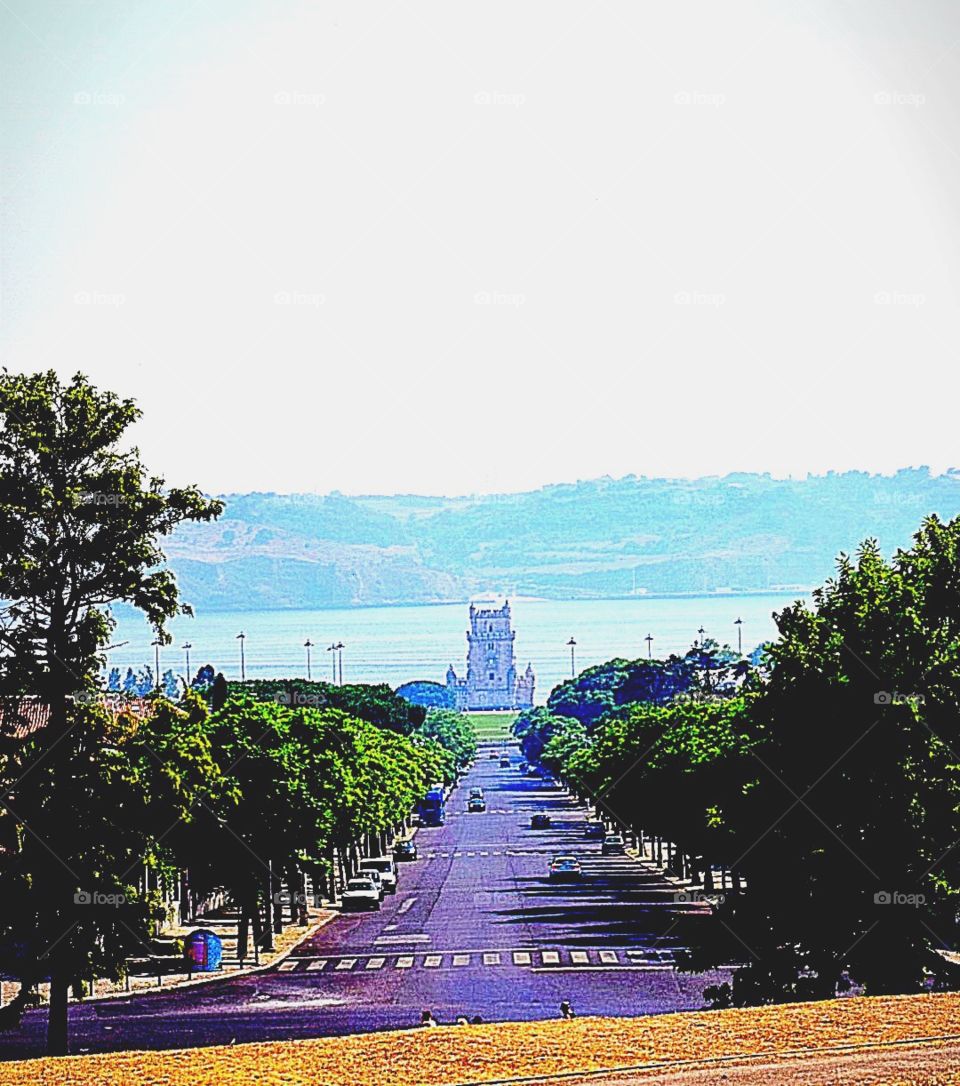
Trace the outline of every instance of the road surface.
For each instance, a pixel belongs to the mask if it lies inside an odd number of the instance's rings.
[[[509,770],[482,754],[448,802],[446,826],[418,830],[419,861],[402,864],[398,892],[387,897],[380,912],[336,918],[271,971],[177,990],[71,1006],[71,1052],[174,1047],[307,1037],[412,1026],[426,1007],[443,1023],[464,1014],[490,1020],[556,1018],[561,1000],[569,999],[579,1014],[632,1015],[701,1008],[703,986],[728,978],[721,972],[698,975],[679,974],[670,963],[693,927],[711,922],[701,906],[675,901],[676,888],[651,869],[626,856],[602,857],[600,843],[583,838],[588,811],[566,794],[518,773],[516,752]],[[46,1015],[43,1009],[27,1013],[21,1031],[0,1036],[0,1059],[42,1053]],[[549,858],[561,852],[574,852],[583,863],[581,884],[551,884],[546,877]],[[473,785],[483,787],[488,807],[484,813],[467,814],[467,796]],[[531,813],[549,813],[552,827],[538,832],[530,828]]]

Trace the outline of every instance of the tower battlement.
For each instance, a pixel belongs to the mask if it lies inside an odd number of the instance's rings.
[[[512,628],[509,600],[498,606],[496,600],[471,602],[469,609],[470,626],[466,633],[468,647],[466,678],[459,678],[451,663],[445,679],[458,709],[510,709],[532,707],[535,677],[530,663],[522,675],[517,674],[514,650],[515,632]]]

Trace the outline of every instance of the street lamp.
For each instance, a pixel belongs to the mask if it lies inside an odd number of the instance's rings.
[[[245,681],[245,650],[244,645],[246,637],[245,633],[242,630],[236,637],[240,642],[241,682]]]
[[[700,643],[701,647],[703,647],[705,630],[703,626],[698,629],[698,633],[700,636]]]
[[[160,689],[160,646],[163,643],[159,637],[150,643],[155,649],[155,685],[156,689]]]
[[[738,654],[742,657],[742,618],[738,617],[733,624],[737,627],[738,643]]]
[[[312,678],[311,671],[311,649],[313,645],[312,641],[308,638],[304,644],[306,651],[306,658],[307,678],[309,682]]]
[[[575,677],[576,673],[575,668],[575,647],[577,643],[573,637],[571,637],[567,644],[570,648],[571,666],[571,677]]]
[[[343,686],[343,675],[342,656],[344,645],[342,641],[338,641],[336,647],[338,655],[338,659],[339,681],[338,685]]]
[[[192,643],[186,642],[182,647],[185,652],[185,667],[187,684],[189,687],[190,681],[190,650],[193,646]]]
[[[338,645],[335,643],[331,643],[326,650],[331,652],[332,676],[332,684],[336,686],[336,668]]]
[[[648,659],[652,658],[652,643],[653,639],[652,634],[648,633],[648,634],[644,640],[647,642],[648,648]]]

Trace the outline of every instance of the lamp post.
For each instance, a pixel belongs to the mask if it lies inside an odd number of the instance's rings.
[[[155,649],[155,688],[160,689],[160,647],[162,643],[159,637],[150,643]]]
[[[652,634],[648,633],[648,634],[644,640],[647,642],[648,648],[648,659],[652,658],[652,643],[653,639]]]
[[[337,651],[338,647],[336,643],[331,643],[326,650],[331,652],[332,676],[332,684],[336,686],[336,673]]]
[[[241,673],[241,682],[245,681],[245,650],[244,646],[246,637],[245,633],[241,630],[236,639],[240,640],[240,651]]]
[[[572,636],[567,643],[570,649],[571,667],[571,677],[575,677],[576,673],[575,668],[575,648],[577,643]]]
[[[336,645],[338,660],[338,664],[339,678],[338,685],[343,686],[343,674],[342,657],[344,644],[341,640]]]
[[[306,660],[307,678],[309,682],[312,678],[311,671],[311,649],[313,645],[312,641],[308,638],[304,644],[306,651]]]
[[[700,646],[702,647],[704,643],[704,638],[705,630],[703,626],[698,629],[698,633],[700,637]]]
[[[733,624],[737,627],[738,645],[738,654],[742,657],[742,618],[738,617]]]
[[[185,668],[187,685],[189,686],[190,682],[190,650],[193,646],[192,643],[186,642],[182,647],[185,653]]]

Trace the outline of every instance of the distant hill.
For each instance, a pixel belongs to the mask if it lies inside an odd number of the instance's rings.
[[[186,525],[169,540],[166,551],[188,601],[209,610],[351,606],[461,601],[478,592],[562,598],[596,598],[633,594],[703,593],[814,586],[832,574],[836,553],[854,550],[864,537],[875,536],[887,552],[906,545],[923,517],[932,511],[948,519],[960,513],[960,470],[936,475],[921,467],[884,477],[857,472],[784,480],[748,473],[691,480],[608,478],[551,486],[526,493],[469,497],[228,494],[226,513],[217,524]]]

